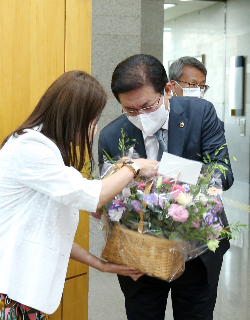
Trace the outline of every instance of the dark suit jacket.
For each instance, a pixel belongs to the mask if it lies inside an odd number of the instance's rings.
[[[223,134],[225,132],[224,123],[223,121],[219,120],[220,121],[220,125],[223,131]]]
[[[203,99],[186,97],[172,97],[170,101],[169,129],[168,134],[168,152],[181,157],[193,160],[202,161],[198,154],[206,155],[206,151],[214,161],[222,162],[227,168],[226,180],[222,175],[222,181],[224,190],[229,189],[233,183],[233,177],[230,162],[226,163],[221,157],[228,157],[228,150],[226,145],[219,154],[215,155],[215,151],[222,145],[226,143],[224,132],[221,127],[221,122],[218,118],[213,105],[209,102]],[[112,158],[120,154],[118,147],[118,142],[121,137],[121,128],[124,127],[124,132],[129,139],[137,139],[136,150],[142,158],[146,158],[146,154],[142,132],[127,119],[126,115],[122,115],[108,125],[101,131],[99,139],[99,164],[103,164],[103,148]],[[214,253],[208,250],[200,256],[208,271],[208,280],[210,284],[216,283],[218,278],[224,253],[229,249],[229,240],[223,239],[220,244],[219,248]],[[123,291],[130,290],[131,294],[140,284],[140,279],[135,282],[127,277],[119,277],[120,283]],[[227,225],[227,220],[224,212],[223,221]],[[184,127],[180,127],[180,123],[184,123]]]

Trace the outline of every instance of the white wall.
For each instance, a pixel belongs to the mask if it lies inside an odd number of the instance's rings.
[[[197,11],[166,22],[164,26],[167,33],[165,37],[166,41],[164,45],[163,63],[168,71],[168,61],[176,59],[182,56],[197,56],[205,54],[205,65],[208,71],[207,82],[210,88],[204,97],[213,103],[216,109],[219,118],[225,122],[225,132],[230,154],[234,156],[238,159],[239,163],[232,163],[235,180],[234,186],[230,190],[225,193],[225,196],[249,205],[249,165],[250,161],[249,152],[250,94],[250,21],[249,17],[250,7],[250,1],[246,0],[230,0],[225,3],[218,3],[200,11]],[[245,112],[243,117],[235,117],[229,115],[229,66],[230,56],[241,55],[245,56],[246,67],[245,80],[245,101],[244,106]],[[238,123],[239,118],[246,118],[246,136],[240,136],[240,129]]]

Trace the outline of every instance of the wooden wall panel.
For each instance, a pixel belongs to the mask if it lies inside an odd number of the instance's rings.
[[[1,57],[0,62],[0,73],[1,77],[0,88],[0,145],[5,137],[10,132],[10,124],[12,124],[12,75],[13,71],[12,60],[12,51],[13,45],[12,32],[13,34],[12,27],[13,12],[12,7],[12,1],[0,1],[0,41],[1,45],[0,50]]]
[[[88,251],[89,249],[89,213],[85,211],[80,210],[79,215],[79,222],[74,241]],[[71,278],[78,275],[85,274],[88,272],[88,266],[75,261],[70,259],[68,268],[66,278]],[[89,176],[89,157],[87,153],[87,158],[86,162],[87,166],[81,171],[83,177],[88,178]]]
[[[83,70],[89,73],[91,72],[91,36],[92,14],[92,0],[66,0],[66,27],[65,50],[65,71],[79,69]]]
[[[62,313],[62,320],[70,320],[68,319],[77,320],[88,320],[88,275],[83,275],[78,277],[70,279],[65,282],[65,288],[62,300],[63,304]]]
[[[89,214],[83,211],[80,211],[79,223],[74,241],[88,251],[89,249]],[[66,278],[71,278],[78,275],[85,274],[88,272],[88,266],[70,259]]]
[[[60,306],[54,314],[49,316],[49,320],[88,320],[88,275],[82,275],[66,280],[63,295]]]
[[[23,1],[11,0],[6,1],[0,1],[0,40],[1,46],[0,51],[1,55],[0,64],[1,83],[0,88],[0,141],[24,121],[33,109],[48,86],[60,75],[64,72],[65,8],[65,0],[27,0]]]
[[[80,69],[90,73],[91,69],[91,36],[92,14],[92,0],[66,0],[66,6],[65,51],[65,71]],[[89,217],[87,212],[80,211],[79,225],[76,233],[75,242],[82,246],[87,250],[89,249]],[[67,278],[86,273],[88,272],[88,266],[79,263],[72,260],[70,260],[67,274]],[[83,175],[87,178],[87,173]]]
[[[31,88],[35,87],[35,93],[31,89],[30,105],[36,105],[39,99],[51,83],[62,74],[64,73],[64,66],[65,26],[65,0],[48,0],[44,1],[35,0],[31,0],[31,24],[33,29],[30,35],[30,51],[37,54],[31,56],[30,62],[31,66],[30,77],[31,75]]]

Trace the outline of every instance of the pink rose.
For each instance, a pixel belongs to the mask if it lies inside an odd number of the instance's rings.
[[[212,239],[217,239],[220,235],[220,231],[224,230],[223,229],[223,227],[219,224],[221,223],[217,223],[217,224],[212,225],[212,229],[215,231],[218,231],[214,234],[211,234],[209,238]]]
[[[171,184],[171,183],[168,179],[164,178],[163,177],[162,183],[167,184]]]
[[[138,186],[139,191],[140,190],[144,190],[146,186],[146,184],[143,180],[139,180],[136,182]]]
[[[169,208],[168,207],[168,212],[171,217],[172,217],[174,221],[180,222],[184,222],[188,219],[189,215],[188,211],[183,207],[179,205],[175,204],[171,204]]]
[[[115,199],[114,201],[113,199],[113,204],[116,205],[123,204],[121,200],[119,199]]]
[[[176,199],[181,192],[184,193],[185,191],[185,189],[181,186],[177,184],[173,187],[172,187],[171,191],[174,198]]]
[[[191,227],[194,228],[198,229],[200,226],[200,221],[199,223],[200,220],[198,216],[197,220],[193,221],[192,220]]]

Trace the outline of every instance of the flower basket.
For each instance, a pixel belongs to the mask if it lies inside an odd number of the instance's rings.
[[[219,245],[219,241],[223,238],[234,238],[232,231],[241,232],[240,228],[245,226],[239,222],[228,225],[220,196],[222,192],[221,173],[226,178],[226,169],[222,164],[215,162],[208,156],[203,158],[202,170],[197,173],[197,184],[192,183],[187,180],[179,180],[180,174],[186,171],[182,168],[183,158],[163,162],[167,169],[157,176],[149,178],[140,176],[134,179],[112,200],[103,206],[100,212],[105,216],[105,224],[103,228],[105,241],[105,245],[102,251],[102,258],[111,262],[132,267],[150,276],[156,277],[170,282],[179,277],[185,271],[185,262],[195,258],[208,250],[215,251]],[[119,166],[112,159],[105,160],[101,172],[101,178],[108,176],[119,170]],[[223,149],[222,145],[216,153]],[[199,171],[201,166],[199,163]]]
[[[111,262],[132,267],[139,270],[148,275],[163,279],[164,280],[173,280],[173,275],[176,279],[177,275],[181,275],[185,268],[185,261],[182,243],[177,241],[170,241],[164,238],[158,238],[153,236],[130,230],[116,223],[102,253],[102,258]]]
[[[102,258],[111,262],[132,267],[148,275],[170,281],[180,276],[185,271],[185,244],[183,247],[183,242],[177,241],[170,241],[165,238],[160,238],[149,235],[143,233],[143,219],[144,211],[140,210],[140,220],[138,226],[138,232],[129,229],[122,225],[115,223],[102,254]],[[152,184],[148,182],[143,195],[149,194]],[[146,203],[143,201],[143,207],[146,208]]]

